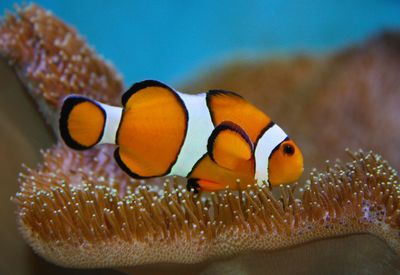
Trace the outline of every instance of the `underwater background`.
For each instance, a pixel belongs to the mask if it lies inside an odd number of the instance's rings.
[[[364,39],[382,29],[391,29],[400,26],[400,1],[394,0],[317,1],[297,0],[286,1],[272,0],[236,1],[226,0],[184,1],[180,0],[162,1],[80,1],[76,0],[65,1],[40,0],[34,2],[48,9],[78,30],[98,52],[113,63],[123,75],[127,84],[144,79],[157,79],[169,83],[176,83],[193,76],[200,72],[208,71],[211,65],[237,57],[249,59],[286,53],[300,52],[317,53],[330,51]],[[13,8],[14,0],[1,0],[0,11]]]
[[[270,115],[299,143],[306,154],[306,169],[302,185],[313,167],[323,168],[326,160],[343,156],[344,148],[372,150],[380,154],[399,172],[400,156],[397,149],[400,142],[399,116],[400,90],[400,0],[367,1],[209,1],[46,1],[34,1],[77,30],[100,55],[113,64],[117,72],[123,75],[123,83],[112,70],[108,82],[100,91],[85,85],[85,92],[116,98],[116,94],[134,82],[149,78],[161,80],[182,91],[194,92],[217,88],[237,91]],[[52,108],[58,97],[71,92],[68,85],[54,91],[43,75],[34,76],[27,73],[26,64],[16,67],[13,58],[28,51],[27,65],[34,63],[28,54],[37,50],[28,47],[9,47],[0,38],[0,170],[2,185],[0,189],[0,246],[4,248],[0,253],[0,274],[121,274],[110,270],[83,270],[62,268],[46,261],[35,253],[25,242],[17,228],[16,204],[9,200],[21,189],[17,179],[23,163],[34,169],[44,161],[39,149],[54,147],[55,137],[44,123],[35,102],[45,97]],[[381,239],[371,240],[372,235],[360,235],[321,241],[271,253],[259,264],[250,263],[247,267],[235,258],[225,263],[214,262],[214,272],[226,266],[240,274],[259,266],[271,273],[289,274],[293,270],[306,274],[353,274],[363,269],[370,274],[383,274],[389,270],[400,270],[400,259]],[[0,0],[0,16],[22,2]],[[257,262],[258,258],[247,255],[246,258]],[[46,88],[34,89],[42,84]]]

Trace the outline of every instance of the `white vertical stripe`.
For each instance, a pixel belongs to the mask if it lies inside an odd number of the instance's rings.
[[[188,112],[188,127],[186,137],[176,162],[171,170],[170,175],[175,175],[186,176],[192,169],[195,164],[207,151],[207,145],[208,139],[214,128],[206,101],[206,95],[205,93],[194,95],[185,94],[177,92],[177,93],[185,104]]]
[[[108,143],[115,144],[116,135],[119,125],[121,118],[122,112],[122,108],[120,107],[116,107],[105,104],[99,103],[98,101],[98,103],[104,110],[106,114],[106,118],[105,127],[102,139],[100,140],[99,144]]]
[[[277,125],[275,123],[272,127],[267,130],[259,140],[256,147],[255,152],[256,169],[255,176],[258,184],[262,184],[262,181],[268,181],[268,160],[270,155],[274,148],[287,138],[287,134]]]

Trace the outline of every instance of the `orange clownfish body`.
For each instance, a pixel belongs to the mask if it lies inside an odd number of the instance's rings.
[[[303,170],[303,159],[301,151],[279,126],[272,122],[268,116],[237,94],[228,91],[212,90],[206,93],[192,95],[180,93],[160,82],[151,79],[134,84],[122,97],[122,107],[114,107],[80,96],[71,95],[65,99],[61,110],[60,125],[61,136],[69,147],[79,150],[88,149],[98,144],[110,143],[116,145],[114,156],[120,167],[133,178],[147,178],[174,175],[188,177],[188,189],[211,191],[221,190],[228,186],[233,189],[244,188],[257,182],[267,181],[274,185],[291,183],[299,178]]]

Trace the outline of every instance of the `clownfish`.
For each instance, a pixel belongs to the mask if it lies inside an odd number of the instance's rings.
[[[181,93],[160,82],[153,80],[146,80],[135,84],[122,95],[122,107],[110,106],[82,96],[72,95],[65,98],[62,105],[59,123],[61,137],[68,146],[77,150],[86,150],[98,144],[116,144],[114,156],[119,166],[131,177],[138,179],[175,175],[187,177],[187,190],[202,191],[216,191],[228,187],[232,189],[244,189],[251,184],[269,182],[272,186],[296,182],[303,172],[303,157],[299,148],[278,125],[273,122],[267,115],[236,93],[222,90],[214,90],[194,95]]]

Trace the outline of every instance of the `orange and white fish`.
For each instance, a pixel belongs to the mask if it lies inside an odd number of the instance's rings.
[[[287,184],[296,181],[303,173],[303,157],[301,151],[282,129],[265,114],[236,93],[218,90],[212,90],[206,93],[192,95],[181,93],[158,81],[148,80],[134,84],[122,97],[122,108],[108,105],[81,96],[71,95],[64,100],[59,121],[61,135],[66,144],[73,149],[82,150],[88,149],[98,144],[116,144],[114,156],[119,166],[128,174],[134,178],[147,178],[171,175],[177,175],[189,178],[187,188],[197,191],[215,191],[223,189],[227,186],[232,189],[245,188],[250,184],[268,182],[273,185]]]

